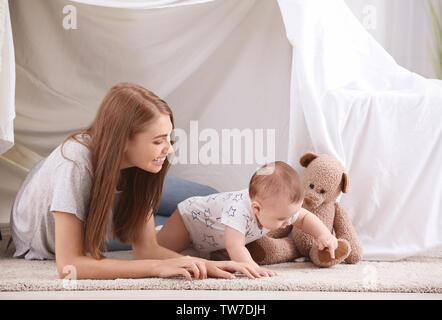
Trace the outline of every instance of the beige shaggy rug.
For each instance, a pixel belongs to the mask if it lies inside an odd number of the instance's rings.
[[[241,290],[318,291],[373,292],[417,293],[442,293],[442,250],[433,251],[431,256],[414,257],[394,262],[384,262],[362,261],[355,265],[342,264],[326,269],[318,268],[309,262],[296,262],[279,264],[268,266],[278,272],[279,276],[251,280],[240,275],[235,280],[213,279],[188,281],[183,278],[173,278],[165,279],[157,278],[102,280],[78,280],[58,279],[55,261],[30,261],[12,258],[13,250],[12,246],[5,252],[8,235],[3,234],[3,239],[0,243],[0,291],[48,291],[71,290],[206,290]],[[132,259],[132,251],[118,251],[105,254],[109,257],[116,259]]]

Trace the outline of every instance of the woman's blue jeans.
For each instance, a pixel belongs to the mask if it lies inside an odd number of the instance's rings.
[[[170,215],[175,211],[178,203],[192,196],[205,196],[210,194],[217,193],[217,191],[211,187],[169,175],[167,175],[164,182],[162,195],[158,209],[155,215],[154,214],[155,225],[161,225],[165,223]],[[116,239],[111,239],[106,243],[107,251],[131,250],[132,249],[131,245],[123,243]]]

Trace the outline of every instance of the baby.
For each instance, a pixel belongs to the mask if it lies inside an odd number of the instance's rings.
[[[252,177],[249,184],[249,188],[239,191],[218,193],[207,196],[191,197],[179,203],[177,209],[158,233],[157,238],[159,244],[174,251],[179,252],[187,248],[190,244],[204,256],[209,256],[210,252],[225,248],[232,260],[242,263],[251,274],[250,278],[276,275],[276,272],[260,266],[254,261],[245,245],[263,236],[268,232],[292,224],[315,237],[320,250],[327,248],[334,259],[334,252],[337,247],[337,239],[333,236],[320,219],[310,212],[302,208],[304,196],[304,191],[297,173],[292,167],[282,161],[276,161],[260,168]]]

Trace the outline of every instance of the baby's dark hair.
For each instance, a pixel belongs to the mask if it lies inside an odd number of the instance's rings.
[[[269,197],[279,196],[280,195],[287,196],[292,203],[296,203],[304,200],[304,190],[300,179],[295,169],[286,163],[281,161],[276,161],[263,166],[254,173],[249,184],[249,195],[251,199],[257,198],[265,199]]]

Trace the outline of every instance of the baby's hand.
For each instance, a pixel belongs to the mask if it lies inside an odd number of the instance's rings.
[[[325,234],[327,235],[323,235],[319,236],[317,240],[318,248],[320,250],[327,248],[327,250],[330,254],[332,259],[336,258],[335,257],[335,251],[338,246],[338,242],[336,238],[336,237],[331,234]]]

